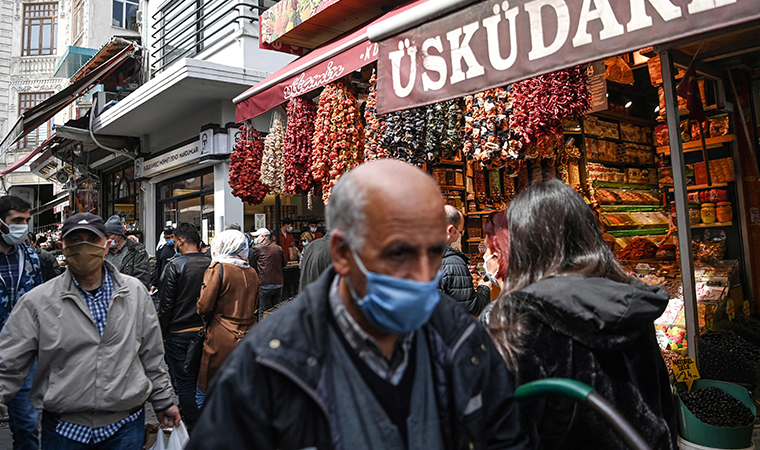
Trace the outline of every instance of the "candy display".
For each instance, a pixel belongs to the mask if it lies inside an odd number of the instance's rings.
[[[696,389],[689,391],[683,391],[679,393],[679,397],[689,411],[701,421],[709,425],[723,427],[742,427],[750,425],[754,422],[755,416],[750,409],[743,404],[740,400],[730,395],[717,387],[708,387],[706,388]]]
[[[352,88],[348,83],[340,81],[327,85],[320,96],[313,142],[313,151],[312,170],[314,181],[321,187],[325,204],[329,201],[330,194],[340,175],[363,162],[365,134],[360,115],[360,109]]]
[[[311,162],[313,147],[314,126],[316,118],[316,105],[308,97],[302,96],[291,99],[287,107],[287,116],[288,126],[285,134],[283,152],[283,157],[285,168],[284,178],[285,186],[285,192],[289,194],[297,194],[306,192],[312,187],[313,183],[311,172]]]
[[[230,158],[229,179],[229,184],[232,189],[232,194],[247,203],[254,205],[262,203],[268,192],[267,187],[261,182],[261,167],[264,144],[259,133],[253,127],[242,125],[236,142],[234,150]]]
[[[636,238],[627,246],[623,250],[618,256],[619,259],[626,260],[633,260],[654,259],[657,253],[658,247],[649,240],[641,238]]]
[[[269,190],[272,195],[278,195],[284,193],[285,189],[285,179],[284,181],[285,167],[283,160],[284,127],[281,119],[277,118],[274,121],[269,133],[264,141],[264,148],[261,166],[261,178],[262,182]]]

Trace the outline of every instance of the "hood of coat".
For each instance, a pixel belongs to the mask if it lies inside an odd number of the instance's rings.
[[[467,255],[460,251],[455,249],[450,246],[446,246],[443,255],[444,260],[451,257],[457,257],[462,259],[465,263],[469,265],[471,261]]]
[[[518,293],[531,308],[536,309],[541,319],[557,332],[564,334],[585,345],[594,348],[611,350],[632,344],[644,333],[652,329],[653,323],[665,310],[670,300],[666,290],[658,286],[648,286],[635,279],[631,284],[620,283],[604,278],[590,278],[578,275],[545,279],[525,288]]]

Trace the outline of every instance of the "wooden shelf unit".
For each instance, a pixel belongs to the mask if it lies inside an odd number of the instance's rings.
[[[732,142],[736,140],[736,136],[732,134],[727,135],[704,139],[708,150],[709,149],[722,147],[724,144]],[[683,143],[683,152],[686,153],[700,151],[702,150],[702,141],[700,139]],[[666,146],[657,147],[657,153],[666,155],[670,155],[670,145]]]

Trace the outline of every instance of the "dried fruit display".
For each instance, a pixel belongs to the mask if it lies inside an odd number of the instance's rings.
[[[510,117],[510,126],[520,138],[524,145],[537,143],[542,136],[556,135],[562,132],[562,124],[564,120],[580,116],[590,109],[590,95],[587,85],[587,76],[585,66],[580,65],[575,67],[528,79],[514,84],[512,92],[512,113]]]
[[[269,133],[264,141],[264,148],[261,167],[261,179],[263,184],[267,187],[272,195],[279,195],[283,193],[285,188],[284,181],[285,167],[283,161],[283,145],[285,132],[281,118],[275,118]]]
[[[229,182],[233,195],[250,204],[261,204],[269,191],[261,180],[261,164],[264,145],[260,135],[254,128],[244,124],[240,129],[241,131],[236,142],[234,151],[231,156]]]
[[[425,136],[426,108],[415,108],[408,110],[395,112],[384,115],[385,125],[380,143],[380,147],[387,150],[391,158],[401,160],[420,167],[430,158],[425,149]]]
[[[332,189],[342,174],[359,164],[363,161],[365,134],[360,115],[360,108],[350,83],[340,81],[327,85],[320,96],[313,142],[314,157],[312,163],[312,172],[315,183],[322,187],[323,200],[327,205]]]
[[[370,85],[368,97],[365,110],[365,135],[366,139],[365,144],[364,156],[367,161],[384,158],[390,158],[390,153],[380,145],[385,129],[385,117],[377,115],[377,76],[374,72],[369,81]]]
[[[284,141],[283,156],[285,168],[285,192],[292,195],[306,192],[312,187],[313,183],[311,172],[311,164],[313,145],[314,127],[317,113],[315,103],[305,96],[292,98],[287,107],[287,117],[288,125],[285,135]]]
[[[658,249],[657,245],[647,239],[641,238],[635,238],[629,245],[628,244],[618,256],[619,259],[624,260],[632,260],[655,259]]]

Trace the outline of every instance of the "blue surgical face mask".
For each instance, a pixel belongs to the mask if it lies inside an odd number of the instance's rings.
[[[429,282],[422,282],[371,272],[367,270],[356,253],[352,250],[353,255],[360,269],[366,278],[366,294],[363,298],[359,298],[349,280],[347,278],[348,285],[352,296],[371,325],[380,331],[390,334],[401,334],[408,333],[421,327],[426,324],[440,300],[440,295],[438,288],[443,273],[439,272],[435,279]]]
[[[175,245],[174,244],[174,239],[169,239],[165,241],[167,242],[166,243],[171,246]]]
[[[0,223],[6,227],[10,231],[1,235],[3,239],[7,244],[12,246],[17,245],[23,243],[25,239],[29,229],[28,225],[13,224],[11,225],[6,224],[4,221],[0,220]]]

